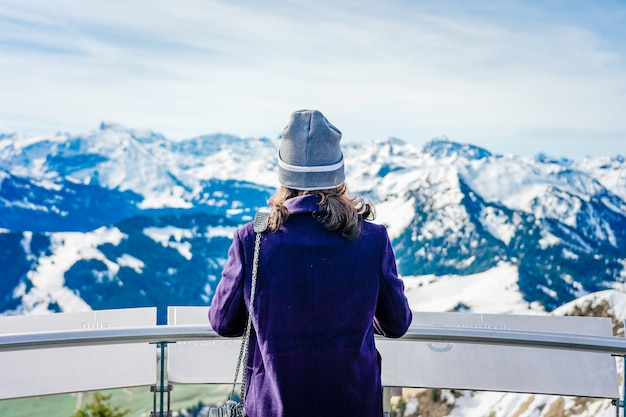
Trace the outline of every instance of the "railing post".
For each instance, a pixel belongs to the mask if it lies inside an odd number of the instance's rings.
[[[626,417],[626,355],[624,355],[623,357],[622,355],[622,360],[624,368],[623,371],[624,371],[624,375],[622,375],[622,386],[624,390],[624,392],[622,395],[622,417]],[[617,408],[619,409],[619,404]],[[623,328],[626,329],[626,326]]]
[[[391,388],[389,387],[383,387],[383,400],[382,398],[384,416],[386,417],[390,417],[391,407]]]
[[[616,408],[616,417],[619,417],[619,409],[622,408],[622,417],[626,417],[626,355],[622,355],[623,365],[623,370],[624,374],[622,379],[623,395],[622,399],[617,398],[611,402]]]
[[[618,399],[612,401],[616,408],[616,417],[619,417],[619,409],[622,408],[622,417],[626,417],[626,355],[622,355],[623,367],[622,387],[623,391],[621,401],[618,397]],[[625,338],[626,336],[626,320],[624,323]]]
[[[160,381],[160,385],[155,385],[150,387],[153,394],[153,410],[150,415],[150,417],[172,417],[170,394],[173,388],[171,384],[168,384],[165,388],[165,362],[166,358],[165,353],[165,348],[168,344],[168,342],[158,342],[157,345],[160,349],[160,373],[159,377]],[[165,409],[164,398],[166,392],[167,394],[167,409]],[[159,409],[157,414],[157,391],[159,394]]]
[[[622,355],[622,364],[623,368],[622,369],[624,373],[622,376],[622,386],[623,392],[622,397],[622,401],[618,401],[618,404],[615,405],[616,411],[616,416],[619,417],[619,410],[620,404],[622,407],[622,417],[626,417],[626,355]],[[624,321],[624,337],[626,337],[626,321]]]
[[[383,386],[383,407],[384,417],[388,417],[392,415],[392,406],[391,401],[394,396],[402,396],[402,387],[389,387]]]

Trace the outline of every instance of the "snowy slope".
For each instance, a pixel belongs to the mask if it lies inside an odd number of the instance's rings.
[[[517,266],[502,263],[485,272],[464,276],[453,275],[445,276],[439,276],[429,275],[413,277],[403,277],[407,297],[412,310],[417,312],[422,311],[440,312],[451,311],[469,311],[477,313],[512,314],[545,314],[545,310],[538,304],[531,304],[523,299],[523,295],[517,286],[518,276]]]

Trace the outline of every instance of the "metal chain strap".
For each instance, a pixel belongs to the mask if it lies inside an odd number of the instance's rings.
[[[255,241],[255,252],[253,262],[252,282],[251,287],[250,303],[248,321],[246,332],[245,347],[245,352],[243,360],[244,365],[248,363],[249,352],[250,336],[252,325],[251,318],[254,312],[254,303],[256,288],[258,265],[258,261],[260,246],[261,233],[257,233]],[[243,404],[245,397],[245,388],[247,381],[247,373],[244,368],[242,377],[242,381],[240,393],[241,403]]]
[[[235,377],[229,399],[233,400],[235,390],[242,363],[247,364],[249,355],[249,342],[252,325],[252,318],[254,311],[254,301],[255,297],[259,258],[261,236],[263,231],[267,229],[269,218],[269,213],[265,212],[257,212],[254,221],[254,231],[256,232],[252,271],[252,276],[250,300],[248,317],[244,332],[245,334],[242,341],[236,368]],[[244,368],[242,372],[242,382],[240,392],[240,402],[242,410],[245,398],[245,388],[247,381],[247,373]]]

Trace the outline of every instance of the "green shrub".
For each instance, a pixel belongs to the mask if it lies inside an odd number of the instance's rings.
[[[95,391],[91,400],[82,407],[74,412],[71,417],[124,417],[130,413],[129,409],[120,410],[119,406],[113,407],[110,402],[112,394],[105,395]]]

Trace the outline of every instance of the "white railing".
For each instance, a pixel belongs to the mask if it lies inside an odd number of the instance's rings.
[[[412,326],[400,340],[436,343],[459,343],[544,348],[603,353],[615,356],[626,356],[626,339],[616,337],[554,333],[539,331],[437,327],[430,325]],[[105,345],[133,343],[158,343],[162,342],[224,340],[208,325],[182,325],[172,326],[160,325],[115,329],[111,328],[84,330],[45,331],[19,334],[0,334],[0,352],[49,348]],[[376,339],[389,340],[381,337]]]
[[[405,336],[399,339],[377,338],[376,343],[383,359],[383,385],[390,386],[526,392],[606,398],[615,401],[617,416],[624,402],[620,400],[617,366],[614,357],[626,357],[626,339],[612,336],[610,320],[593,318],[462,314],[458,313],[416,313],[418,318]],[[155,393],[153,416],[168,416],[171,383],[231,383],[239,340],[221,338],[208,325],[205,308],[195,308],[194,319],[173,321],[166,325],[133,325],[133,320],[124,320],[125,327],[115,327],[112,320],[107,319],[107,311],[87,313],[101,315],[89,321],[82,319],[80,329],[42,331],[12,328],[6,325],[19,317],[0,317],[0,372],[6,375],[20,374],[25,380],[5,381],[0,389],[0,398],[8,398],[105,388],[150,385]],[[27,385],[36,378],[37,372],[64,375],[68,367],[76,366],[62,361],[80,362],[81,374],[91,373],[96,379],[82,382],[80,377],[69,375],[80,386],[65,386],[57,381],[55,387],[29,387],[33,392],[12,391],[12,386]],[[36,358],[44,352],[54,368],[44,369]],[[165,381],[164,360],[159,361],[160,373],[155,366],[155,359],[167,357],[169,381]],[[169,316],[183,316],[186,307],[174,307]],[[99,385],[100,381],[108,377],[102,374],[120,374]],[[139,309],[125,309],[115,313],[128,312],[127,316]],[[555,328],[560,331],[546,330],[546,323]],[[541,331],[516,328],[524,325]],[[134,373],[137,378],[128,380],[128,373]],[[39,364],[37,369],[21,369],[32,367],[31,363]],[[49,355],[57,353],[59,358],[51,360]],[[160,395],[160,410],[158,410],[156,396]],[[191,321],[205,324],[184,324]],[[97,367],[93,369],[84,369],[88,365]],[[164,405],[164,394],[168,404]]]

